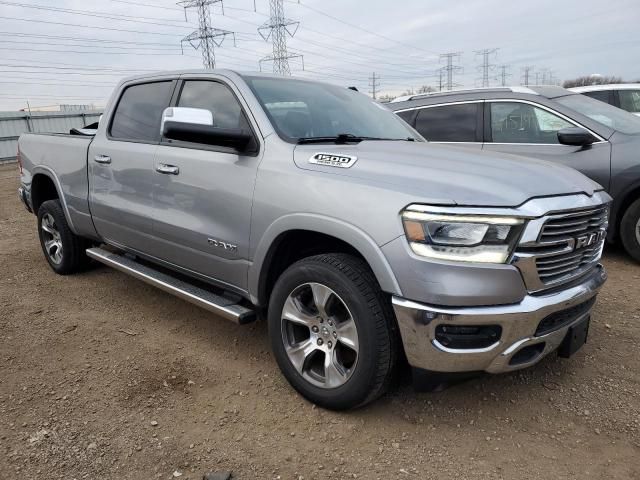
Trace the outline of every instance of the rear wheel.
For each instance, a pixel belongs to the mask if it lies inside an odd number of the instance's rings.
[[[638,199],[628,207],[621,220],[620,231],[621,239],[624,247],[628,254],[636,260],[640,262],[640,199]]]
[[[85,253],[88,244],[87,240],[74,234],[68,224],[59,200],[48,200],[41,205],[38,211],[38,233],[42,249],[46,259],[53,270],[57,273],[63,275],[74,273],[82,269],[88,264],[89,260]]]
[[[296,390],[312,402],[329,409],[346,409],[363,405],[381,396],[389,384],[397,358],[397,331],[389,300],[382,292],[369,268],[362,260],[347,254],[326,254],[306,258],[294,264],[283,273],[274,286],[268,312],[269,334],[275,357],[286,378]]]

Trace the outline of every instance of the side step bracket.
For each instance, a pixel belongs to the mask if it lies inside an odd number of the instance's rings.
[[[238,303],[239,297],[232,295],[228,298],[182,280],[143,264],[137,262],[126,255],[112,252],[102,248],[97,247],[86,249],[87,256],[156,287],[162,290],[201,307],[236,323],[241,324],[249,323],[255,320],[255,311]]]

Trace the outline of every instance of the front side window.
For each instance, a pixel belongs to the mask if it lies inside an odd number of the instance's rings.
[[[342,135],[351,135],[367,139],[404,140],[410,137],[421,140],[412,129],[391,111],[363,94],[346,88],[328,84],[294,79],[254,77],[248,76],[245,80],[255,95],[281,138],[289,142],[298,142],[302,139],[317,139],[321,140]]]
[[[146,142],[156,142],[160,140],[160,128],[162,113],[169,103],[173,85],[173,81],[158,82],[129,86],[122,95],[115,111],[110,131],[111,136],[118,139]]]
[[[520,143],[543,144],[558,144],[557,131],[574,125],[558,116],[546,110],[529,104],[517,102],[494,102],[490,104],[491,118],[491,134],[493,143]]]
[[[475,142],[480,140],[477,133],[477,122],[478,110],[482,104],[479,103],[471,103],[467,104],[458,104],[424,108],[419,111],[416,120],[416,129],[423,137],[429,141],[440,142]]]
[[[185,81],[176,107],[184,107],[204,109],[209,110],[212,114],[215,127],[222,128],[250,130],[248,123],[245,117],[241,106],[231,90],[221,82],[193,80],[191,81]]]
[[[618,90],[619,101],[620,103],[620,108],[632,113],[640,113],[640,90]]]

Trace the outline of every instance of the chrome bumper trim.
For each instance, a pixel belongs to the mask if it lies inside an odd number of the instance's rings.
[[[431,306],[396,297],[392,301],[408,361],[411,366],[428,370],[442,372],[484,371],[492,373],[506,372],[527,367],[536,363],[560,346],[569,328],[590,314],[585,312],[571,322],[545,335],[533,336],[541,320],[551,314],[585,302],[596,295],[606,280],[607,275],[602,265],[597,265],[581,283],[572,287],[545,295],[528,295],[518,304],[499,306],[451,308]],[[436,327],[441,324],[456,325],[500,325],[503,332],[499,341],[487,348],[463,350],[444,347],[435,338]],[[539,354],[526,363],[510,365],[511,358],[522,348],[545,342],[545,347]]]

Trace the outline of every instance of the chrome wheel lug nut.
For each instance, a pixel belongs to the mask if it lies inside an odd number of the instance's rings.
[[[333,334],[333,338],[336,339],[337,339],[337,335],[338,336],[336,331],[334,331]]]
[[[331,349],[333,344],[331,343],[333,342],[329,341],[328,344],[327,343],[329,349]]]
[[[318,327],[314,325],[315,326],[311,326],[313,327],[311,328],[314,333],[318,333],[319,329]]]
[[[317,344],[318,346],[322,346],[324,342],[323,341],[320,337],[318,340],[317,338]]]

